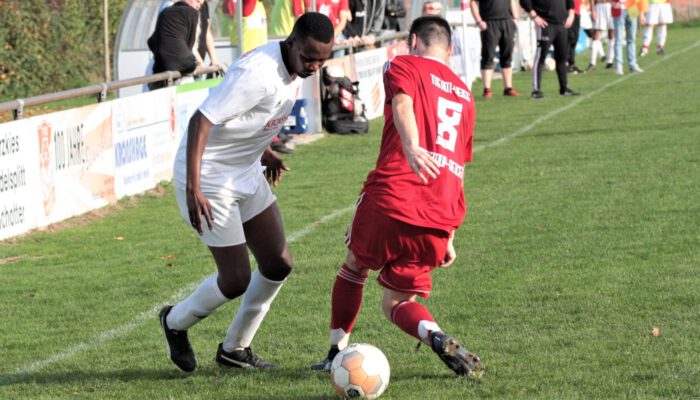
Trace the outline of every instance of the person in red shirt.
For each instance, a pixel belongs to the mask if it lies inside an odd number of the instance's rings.
[[[442,331],[427,308],[416,301],[417,296],[427,298],[431,290],[431,272],[437,267],[448,267],[457,256],[453,245],[454,233],[467,213],[463,189],[464,164],[471,161],[475,112],[474,100],[468,88],[446,64],[451,51],[451,27],[441,16],[430,15],[418,18],[412,23],[409,33],[411,55],[397,56],[385,65],[384,82],[386,96],[384,129],[376,167],[368,176],[356,205],[356,210],[346,235],[347,257],[336,278],[332,291],[331,334],[331,348],[326,359],[312,366],[314,370],[329,371],[334,356],[346,346],[361,305],[363,288],[370,270],[379,271],[378,282],[384,287],[383,310],[387,318],[407,333],[430,346],[457,375],[468,375],[479,368],[479,358]]]

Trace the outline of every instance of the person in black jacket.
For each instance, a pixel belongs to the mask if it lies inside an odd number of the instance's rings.
[[[185,75],[196,70],[197,64],[193,50],[196,38],[199,12],[203,0],[184,0],[175,3],[171,6],[164,9],[158,16],[154,32],[146,43],[154,55],[153,74],[167,71],[178,71]],[[151,90],[165,86],[165,82],[157,82],[148,85]]]
[[[561,96],[575,96],[580,94],[568,88],[567,77],[567,67],[566,63],[569,49],[567,29],[572,25],[574,18],[574,5],[573,0],[520,0],[520,4],[533,20],[538,41],[538,45],[533,61],[533,89],[531,99],[542,99],[544,95],[541,89],[542,72],[549,47],[554,45],[554,56],[556,63],[556,70],[559,82],[559,91]]]

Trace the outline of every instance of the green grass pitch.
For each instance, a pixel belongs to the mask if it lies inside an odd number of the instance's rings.
[[[554,72],[544,73],[544,101],[500,97],[500,81],[495,81],[493,100],[478,99],[474,162],[464,171],[469,213],[455,240],[459,257],[453,267],[434,273],[434,293],[426,302],[442,327],[482,357],[486,373],[481,380],[455,377],[425,346],[415,351],[415,341],[384,320],[380,310],[380,287],[370,279],[352,342],[369,342],[384,350],[392,367],[392,378],[384,399],[700,399],[700,72],[700,26],[670,29],[665,57],[652,54],[638,61],[646,73],[621,76],[604,69],[570,77],[570,86],[583,94],[577,98],[558,97]],[[263,357],[284,366],[271,372],[221,370],[214,364],[213,357],[239,302],[229,303],[189,332],[201,366],[192,374],[183,374],[168,361],[156,314],[161,305],[181,298],[214,269],[212,258],[179,217],[170,183],[160,192],[127,199],[95,218],[79,218],[52,232],[38,232],[0,244],[0,399],[336,399],[327,375],[311,372],[307,366],[323,357],[327,349],[330,289],[345,252],[342,239],[358,191],[378,152],[382,120],[376,120],[367,136],[329,136],[285,157],[291,170],[276,190],[295,260],[295,269],[272,308],[252,347]],[[530,73],[517,73],[514,87],[529,95]],[[481,83],[475,82],[474,93],[481,94]],[[578,63],[585,66],[587,56],[581,55]]]

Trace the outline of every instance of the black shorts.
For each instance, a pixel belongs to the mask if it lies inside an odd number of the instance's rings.
[[[517,28],[514,21],[510,19],[504,19],[485,21],[487,24],[487,29],[480,32],[481,36],[481,69],[494,69],[494,59],[497,45],[500,52],[500,62],[501,68],[510,68],[512,61],[512,55],[514,47],[514,39]]]

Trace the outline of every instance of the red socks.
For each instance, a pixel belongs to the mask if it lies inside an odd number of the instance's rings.
[[[367,279],[368,275],[361,275],[350,269],[344,264],[337,276],[332,291],[332,296],[331,329],[341,329],[346,333],[350,333],[353,327],[362,303],[362,299],[363,289]]]
[[[420,340],[426,340],[430,331],[439,330],[432,315],[426,307],[419,303],[410,301],[405,301],[398,304],[392,309],[391,318],[394,323],[405,332]]]

